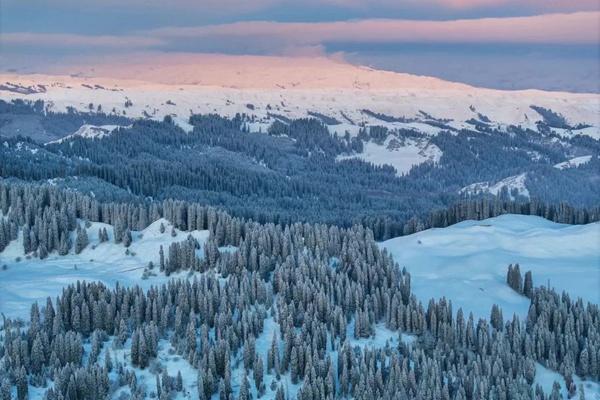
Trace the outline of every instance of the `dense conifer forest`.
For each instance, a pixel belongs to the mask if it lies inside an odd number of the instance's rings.
[[[36,262],[76,254],[109,241],[127,253],[141,231],[160,221],[160,233],[170,235],[173,241],[152,249],[158,262],[140,266],[143,279],[166,277],[155,285],[115,285],[79,280],[44,302],[32,304],[28,320],[3,316],[0,328],[0,400],[38,398],[52,400],[192,398],[207,399],[283,399],[556,400],[564,397],[586,399],[582,381],[600,383],[600,306],[555,290],[517,262],[506,266],[506,288],[530,304],[526,318],[510,315],[495,303],[487,319],[476,317],[467,309],[456,309],[449,298],[416,299],[409,274],[377,241],[470,220],[481,220],[509,213],[536,216],[566,224],[586,224],[600,220],[598,179],[600,142],[587,136],[557,136],[549,128],[574,129],[550,109],[535,109],[544,117],[539,132],[513,126],[497,130],[483,114],[473,121],[474,130],[450,128],[445,121],[423,114],[442,131],[433,137],[414,130],[364,126],[356,136],[331,134],[327,126],[341,123],[315,111],[307,119],[278,119],[264,132],[251,132],[252,116],[242,114],[230,119],[215,115],[190,115],[188,133],[167,117],[162,121],[130,119],[92,106],[88,112],[51,113],[42,102],[0,102],[0,253],[18,243],[20,255]],[[346,156],[359,155],[367,145],[389,143],[426,142],[442,151],[439,161],[421,163],[406,173]],[[493,182],[526,173],[528,192],[468,193],[461,189],[477,182]],[[111,133],[95,139],[71,134],[83,124],[120,125]],[[540,369],[557,372],[562,378],[550,390],[537,383]],[[582,154],[591,154],[589,161],[571,168],[556,168],[557,164]],[[383,331],[393,338],[377,346],[363,344]],[[393,122],[394,117],[362,110],[371,117]],[[176,370],[164,360],[164,347],[179,366]],[[91,224],[101,224],[97,236],[89,237]],[[207,230],[204,243],[192,233]],[[139,380],[142,373],[150,374],[153,383]],[[0,278],[13,273],[3,266]]]
[[[165,340],[196,370],[199,398],[245,399],[273,392],[277,399],[289,398],[289,382],[297,387],[298,399],[350,398],[481,399],[561,399],[559,385],[548,393],[533,385],[537,363],[563,374],[568,392],[585,399],[583,389],[575,386],[573,375],[596,381],[600,380],[600,316],[597,304],[587,304],[538,284],[529,272],[523,277],[518,265],[508,267],[506,284],[532,301],[526,320],[504,315],[499,307],[492,307],[489,320],[475,320],[468,310],[453,310],[451,299],[434,299],[423,305],[411,293],[411,276],[375,244],[373,231],[358,225],[346,229],[322,224],[295,223],[288,225],[262,224],[232,216],[214,208],[173,200],[143,204],[104,203],[79,193],[48,186],[2,183],[0,190],[2,217],[0,244],[5,245],[21,231],[25,252],[41,258],[52,252],[80,251],[90,244],[79,225],[96,220],[114,225],[114,239],[127,248],[132,229],[140,229],[162,217],[184,230],[205,229],[211,231],[201,257],[196,251],[198,244],[190,237],[160,250],[160,274],[188,270],[190,275],[144,291],[138,287],[108,287],[100,283],[82,282],[66,287],[56,299],[48,298],[45,304],[32,304],[28,324],[5,318],[0,333],[0,397],[26,399],[30,387],[45,387],[45,399],[104,399],[118,388],[128,387],[131,398],[170,398],[183,390],[181,372],[170,375],[156,360],[158,343]],[[352,346],[351,340],[368,337],[383,326],[399,335],[409,335],[414,341],[399,340],[398,345],[375,348]],[[268,320],[276,326],[270,347],[257,351],[256,344]],[[135,370],[151,369],[156,375],[156,386],[137,385]],[[562,218],[579,218],[580,212],[564,209],[552,211]],[[232,387],[232,370],[244,371],[240,386]],[[458,208],[444,212],[446,221],[463,218]],[[111,354],[125,349],[129,362],[115,361]],[[486,205],[483,199],[478,205],[464,204],[464,211]],[[75,244],[66,239],[75,230]],[[233,246],[233,252],[219,250],[226,245]]]
[[[45,112],[43,103],[1,102],[0,112],[5,118],[4,127],[14,125],[24,116],[72,132],[78,123],[89,122],[119,124],[123,127],[98,140],[73,135],[64,140],[42,144],[28,137],[0,137],[0,175],[27,181],[45,181],[91,194],[100,200],[141,202],[149,200],[177,199],[217,206],[236,216],[264,223],[271,222],[285,224],[297,222],[326,223],[345,227],[360,224],[371,228],[377,240],[398,236],[404,232],[404,226],[414,217],[424,220],[434,211],[443,210],[471,197],[487,197],[490,204],[510,202],[552,205],[558,209],[564,204],[577,208],[594,208],[600,195],[598,179],[600,142],[587,136],[560,137],[552,133],[543,134],[513,126],[504,131],[488,128],[481,130],[443,131],[432,138],[413,130],[390,130],[384,127],[363,128],[356,137],[332,135],[321,121],[315,118],[283,122],[277,120],[264,134],[248,131],[252,118],[244,114],[228,119],[215,115],[192,115],[189,120],[194,130],[186,133],[167,116],[164,121],[132,120],[110,114],[72,112],[65,114]],[[339,159],[340,156],[360,153],[367,142],[379,143],[389,137],[399,143],[407,140],[428,141],[443,151],[439,162],[424,162],[400,176],[388,165],[379,166],[357,159]],[[527,173],[528,197],[516,192],[501,191],[496,195],[460,191],[474,182],[491,182]],[[582,152],[593,154],[588,162],[574,168],[556,169],[554,165]]]

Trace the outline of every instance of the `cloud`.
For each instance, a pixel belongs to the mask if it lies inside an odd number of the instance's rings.
[[[541,13],[560,11],[597,11],[600,7],[596,0],[304,0],[301,5],[310,7],[329,6],[336,6],[342,8],[415,8],[432,6],[453,9],[481,9],[493,7],[518,7],[525,10],[536,10]],[[85,3],[87,7],[108,8],[124,8],[135,7],[141,9],[163,9],[175,7],[181,9],[199,9],[211,12],[236,12],[243,13],[252,11],[263,10],[273,7],[290,7],[298,4],[296,0],[171,0],[167,2],[156,0],[92,0]],[[70,7],[81,6],[81,0],[31,0],[27,2],[36,7],[44,6],[49,7]],[[21,0],[5,0],[5,5],[9,7],[23,2]]]
[[[598,43],[600,12],[581,12],[569,14],[551,14],[527,17],[490,18],[444,21],[435,21],[380,19],[308,23],[287,23],[263,21],[244,22],[198,27],[183,28],[179,27],[157,29],[147,33],[166,42],[185,41],[200,43],[205,42],[231,42],[264,46],[266,42],[274,47],[289,46],[312,46],[335,42],[356,43],[404,43],[408,42],[447,43],[520,43],[583,44]]]
[[[429,2],[437,3],[440,6],[451,8],[466,9],[471,9],[497,7],[513,7],[517,6],[524,9],[535,10],[539,12],[552,12],[561,11],[565,12],[584,11],[597,11],[599,7],[597,0],[429,0]]]
[[[301,0],[171,0],[167,1],[151,0],[86,0],[83,8],[80,0],[3,0],[0,21],[5,29],[12,31],[36,30],[40,26],[49,26],[54,32],[88,32],[92,29],[105,29],[101,32],[108,34],[115,29],[124,30],[131,26],[153,28],[165,25],[167,21],[174,25],[183,25],[187,23],[221,23],[244,20],[310,21],[381,18],[381,17],[415,19],[448,19],[523,16],[586,11],[600,11],[598,0]]]
[[[437,21],[386,19],[372,19],[325,22],[284,22],[254,21],[191,27],[169,27],[143,31],[122,36],[102,35],[15,33],[2,34],[0,43],[13,49],[28,47],[51,51],[52,49],[130,50],[179,51],[190,52],[218,52],[256,54],[323,53],[327,45],[339,43],[346,44],[443,43],[463,43],[492,44],[496,43],[561,44],[599,44],[600,12],[579,12],[568,14],[551,14],[523,17],[490,18]]]
[[[23,32],[21,33],[5,33],[0,37],[0,42],[3,46],[24,47],[34,47],[38,49],[64,49],[79,50],[83,48],[98,49],[114,49],[149,48],[159,46],[165,43],[160,38],[134,35],[119,36],[109,35],[86,35],[55,33],[33,33]]]

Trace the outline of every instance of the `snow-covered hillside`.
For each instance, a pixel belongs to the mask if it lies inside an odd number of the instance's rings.
[[[497,196],[505,189],[514,200],[514,194],[512,193],[529,198],[529,192],[526,186],[527,173],[521,174],[505,178],[497,182],[489,183],[491,182],[480,182],[471,184],[461,189],[459,193],[463,194],[474,195],[482,193],[488,193]]]
[[[182,241],[190,234],[202,245],[208,237],[208,231],[183,232],[175,230],[176,236],[171,235],[172,224],[165,220],[158,220],[142,231],[132,233],[132,242],[128,249],[121,244],[115,244],[113,240],[113,227],[102,223],[93,223],[86,230],[91,244],[79,254],[74,254],[73,248],[68,255],[63,256],[53,253],[43,260],[23,255],[23,245],[21,236],[10,244],[0,255],[0,312],[9,317],[27,318],[31,304],[37,301],[42,305],[48,296],[53,298],[60,294],[63,288],[77,281],[99,281],[111,286],[117,283],[128,286],[139,285],[145,289],[153,285],[164,283],[167,279],[161,272],[142,280],[144,270],[150,261],[158,266],[159,258],[159,249],[161,245],[166,250],[171,243]],[[100,244],[98,230],[106,227],[110,240]],[[161,223],[165,228],[164,233],[159,232]]]
[[[576,157],[574,158],[554,165],[555,168],[560,169],[565,169],[577,167],[584,164],[588,163],[592,158],[591,154],[585,156]]]
[[[16,99],[43,100],[51,105],[51,110],[64,111],[69,107],[84,111],[100,106],[104,112],[126,113],[130,117],[161,118],[168,114],[185,127],[190,113],[216,113],[226,116],[244,113],[254,117],[257,124],[268,124],[278,118],[296,118],[308,116],[315,112],[332,119],[326,122],[336,131],[357,132],[356,127],[364,125],[381,125],[411,129],[433,134],[439,131],[439,121],[443,119],[447,125],[455,128],[470,127],[477,121],[495,126],[516,125],[536,129],[536,122],[543,120],[543,116],[529,106],[543,107],[563,115],[573,128],[556,128],[557,134],[570,135],[579,133],[600,137],[599,95],[595,94],[576,94],[533,90],[523,91],[503,91],[477,88],[433,78],[369,69],[327,59],[316,59],[273,57],[204,57],[187,59],[152,60],[152,66],[136,63],[74,67],[60,75],[28,75],[0,74],[2,98],[6,100]]]
[[[426,302],[433,297],[447,296],[456,306],[475,313],[477,317],[487,318],[493,303],[501,305],[507,316],[513,313],[525,317],[530,301],[514,292],[506,285],[506,272],[509,264],[519,263],[522,271],[532,270],[535,286],[547,285],[594,303],[600,302],[598,291],[600,284],[600,255],[597,250],[600,242],[600,223],[573,226],[554,223],[538,217],[517,215],[505,215],[481,221],[466,221],[446,228],[432,229],[382,242],[381,246],[387,249],[401,267],[406,267],[413,277],[412,288],[421,301]],[[112,240],[112,226],[93,222],[87,231],[91,244],[79,254],[60,256],[54,253],[44,260],[24,256],[21,238],[12,242],[0,255],[0,265],[7,265],[0,281],[0,311],[10,316],[26,316],[32,302],[55,296],[67,285],[78,280],[97,280],[110,284],[140,284],[148,287],[162,282],[166,279],[161,273],[141,281],[144,268],[151,261],[157,266],[159,246],[167,248],[170,243],[184,240],[188,233],[175,230],[178,236],[171,236],[171,224],[164,220],[159,220],[140,232],[132,232],[133,242],[128,249],[111,241],[99,244],[98,229],[106,227]],[[208,231],[195,231],[190,234],[203,244],[208,236]],[[160,233],[160,223],[165,226],[165,233]]]
[[[535,286],[549,286],[559,291],[566,291],[571,295],[596,304],[600,303],[600,254],[598,250],[600,243],[600,223],[576,226],[559,224],[534,216],[505,215],[481,221],[466,221],[446,228],[426,230],[412,235],[395,238],[384,242],[380,245],[387,249],[401,267],[406,267],[412,277],[412,290],[421,301],[426,302],[431,298],[445,297],[451,300],[456,308],[461,307],[468,312],[473,312],[476,317],[489,318],[492,305],[497,303],[503,309],[505,317],[510,317],[514,313],[525,319],[531,301],[512,290],[506,283],[507,266],[518,262],[522,271],[532,271]]]
[[[426,140],[405,139],[402,143],[391,135],[381,144],[370,142],[365,143],[363,151],[357,155],[343,156],[338,157],[339,160],[354,158],[358,158],[376,165],[389,165],[395,168],[398,175],[408,173],[413,166],[429,161],[436,163],[440,158],[443,152],[435,145],[430,143]]]
[[[246,127],[252,131],[265,132],[273,122],[308,117],[317,118],[327,125],[332,134],[356,136],[363,127],[382,126],[392,130],[408,130],[431,136],[443,131],[500,129],[505,132],[511,125],[564,137],[584,135],[600,139],[600,97],[596,94],[578,94],[532,90],[524,91],[504,91],[478,88],[433,78],[371,69],[333,60],[275,57],[197,56],[190,59],[174,57],[152,61],[151,67],[142,60],[90,66],[74,66],[67,70],[55,71],[56,75],[32,75],[0,74],[0,92],[4,100],[43,100],[48,110],[61,112],[76,110],[86,113],[91,110],[133,118],[162,119],[168,115],[187,132],[193,127],[187,122],[191,114],[217,114],[228,117],[247,114]],[[394,167],[399,175],[408,172],[412,166],[428,161],[436,162],[441,155],[440,149],[425,142],[406,141],[398,145],[368,143],[362,152],[354,156],[378,165],[388,164]],[[88,124],[70,135],[88,137],[101,137],[114,130],[114,126],[93,127]]]
[[[77,131],[72,134],[57,140],[49,143],[60,143],[70,138],[77,136],[90,139],[100,139],[107,136],[120,127],[119,125],[104,125],[98,126],[87,124],[83,124]]]
[[[390,252],[401,267],[406,267],[411,274],[412,291],[422,303],[443,296],[452,301],[455,311],[460,307],[478,317],[488,318],[492,304],[500,304],[507,319],[514,313],[525,320],[530,300],[514,292],[505,282],[508,263],[519,263],[523,271],[532,270],[535,286],[548,285],[595,304],[600,301],[597,289],[600,284],[600,256],[596,250],[600,239],[600,223],[578,226],[556,224],[537,217],[512,215],[505,215],[482,221],[468,221],[443,229],[433,229],[387,241],[379,244]],[[195,273],[179,273],[168,277],[155,269],[155,273],[143,280],[143,272],[149,261],[158,264],[158,248],[183,239],[189,234],[174,229],[175,237],[171,232],[172,225],[162,218],[141,231],[132,232],[133,243],[127,248],[112,241],[113,229],[109,224],[93,223],[86,229],[91,244],[78,255],[71,253],[62,257],[54,253],[44,260],[26,257],[23,253],[22,237],[12,241],[0,255],[0,265],[7,265],[0,272],[0,313],[10,317],[27,317],[33,301],[43,304],[46,298],[59,296],[64,287],[79,280],[100,281],[108,285],[140,286],[143,290],[174,279],[189,277]],[[197,371],[173,346],[172,342],[164,338],[159,340],[154,364],[166,369],[170,377],[182,372],[182,391],[175,393],[175,399],[198,398]],[[355,321],[351,321],[346,328],[349,345],[362,348],[397,347],[401,341],[412,346],[419,338],[391,330],[378,323],[369,337],[359,338],[353,337]],[[280,331],[279,323],[269,315],[255,343],[256,351],[266,366],[273,335]],[[109,337],[97,359],[103,360],[107,351],[114,362],[130,365],[132,349],[131,337],[122,346],[113,346],[114,337]],[[534,380],[549,394],[554,381],[561,382],[561,394],[566,398],[565,380],[561,375],[537,363]],[[245,377],[241,352],[232,358],[231,379],[233,393],[237,395]],[[138,383],[151,390],[155,387],[156,367],[144,368],[132,367]],[[582,379],[575,375],[574,381],[585,388],[586,398],[600,400],[600,384]],[[288,397],[294,399],[303,383],[293,383],[289,372],[280,376]],[[208,237],[208,231],[194,231],[190,233],[203,247]],[[122,384],[111,394],[114,399],[130,394],[130,388]],[[30,384],[30,398],[41,398],[46,389]],[[274,399],[276,386],[268,385],[262,398]],[[98,230],[105,228],[109,234],[109,241],[99,243]],[[276,379],[273,373],[267,371],[263,380],[268,383]],[[338,355],[335,350],[328,350],[337,369]],[[87,358],[91,344],[87,341],[84,346]],[[257,398],[256,388],[251,386],[252,398]],[[116,372],[111,372],[111,379],[116,379]],[[219,251],[236,251],[230,247]],[[202,247],[197,252],[202,254]]]

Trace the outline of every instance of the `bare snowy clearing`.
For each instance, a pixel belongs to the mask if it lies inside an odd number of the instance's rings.
[[[466,221],[443,229],[431,229],[407,236],[395,238],[381,243],[393,256],[400,267],[406,267],[412,278],[412,291],[424,304],[430,299],[444,296],[452,302],[455,308],[462,307],[466,313],[471,312],[477,317],[489,319],[492,305],[499,304],[506,319],[516,313],[523,320],[527,317],[530,300],[514,292],[506,283],[507,266],[518,262],[523,272],[531,270],[535,286],[550,286],[559,291],[565,291],[575,298],[580,297],[585,301],[596,304],[600,303],[598,288],[600,284],[600,254],[597,247],[600,242],[600,223],[574,226],[554,223],[538,217],[529,216],[506,215],[481,221]]]

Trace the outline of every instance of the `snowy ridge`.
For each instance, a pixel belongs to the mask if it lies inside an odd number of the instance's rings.
[[[588,163],[592,158],[591,154],[586,156],[584,156],[576,157],[571,159],[554,165],[554,168],[561,169],[561,170],[571,168],[577,167],[581,165]]]
[[[97,126],[88,124],[84,124],[74,133],[72,134],[57,140],[48,143],[61,143],[71,138],[76,137],[80,137],[90,139],[100,139],[107,136],[117,129],[122,126],[116,125],[105,125]]]
[[[191,60],[172,56],[167,60],[152,60],[152,68],[143,62],[73,67],[70,71],[58,71],[59,75],[32,75],[0,74],[0,81],[19,87],[44,86],[44,91],[14,91],[0,88],[4,99],[44,100],[55,111],[64,111],[69,107],[88,113],[90,102],[108,112],[131,117],[161,119],[168,114],[185,129],[190,113],[201,114],[216,113],[230,117],[242,112],[252,117],[254,126],[268,127],[279,116],[291,119],[307,117],[316,110],[326,118],[333,132],[355,134],[360,126],[377,125],[415,130],[434,135],[440,131],[440,120],[449,127],[474,129],[474,122],[500,128],[515,125],[537,130],[537,123],[543,121],[543,116],[531,108],[532,104],[562,115],[572,128],[552,128],[559,136],[582,134],[600,138],[600,116],[597,111],[600,101],[598,94],[577,94],[534,90],[518,91],[505,91],[477,88],[434,78],[369,69],[331,60],[276,57],[201,57]],[[376,115],[391,117],[382,119]]]
[[[483,182],[473,183],[459,190],[460,194],[476,195],[482,193],[487,193],[498,196],[505,187],[511,198],[514,199],[513,190],[520,196],[523,196],[529,198],[530,194],[526,186],[527,173],[521,174],[505,178],[495,183]]]
[[[410,130],[432,137],[443,131],[454,133],[462,129],[481,131],[491,128],[505,131],[512,125],[561,137],[584,135],[600,139],[600,96],[596,94],[576,94],[533,90],[519,91],[505,91],[477,88],[434,78],[376,70],[327,59],[268,57],[204,56],[191,59],[175,55],[167,59],[152,60],[152,69],[143,60],[136,62],[115,62],[110,65],[78,66],[69,71],[56,71],[64,75],[30,75],[0,74],[0,81],[7,82],[6,89],[0,88],[3,99],[43,100],[48,110],[62,112],[72,109],[85,113],[100,107],[104,112],[135,118],[160,120],[169,115],[177,125],[189,132],[194,128],[188,123],[190,115],[215,113],[227,117],[244,114],[248,117],[244,123],[251,132],[266,132],[274,122],[308,117],[320,119],[332,134],[356,136],[362,127],[383,126],[391,131]],[[399,144],[389,139],[384,143],[366,142],[362,153],[339,158],[359,158],[377,165],[389,164],[401,175],[409,172],[412,167],[427,161],[436,163],[442,155],[440,149],[424,140],[403,140]],[[529,196],[522,175],[495,183],[482,182],[463,188],[464,192],[499,192],[501,187],[516,188],[523,196]],[[115,127],[85,125],[71,136],[101,138],[113,131]],[[556,128],[547,125],[541,109],[550,110],[564,120],[567,127]],[[43,91],[7,90],[14,87],[44,87]]]

